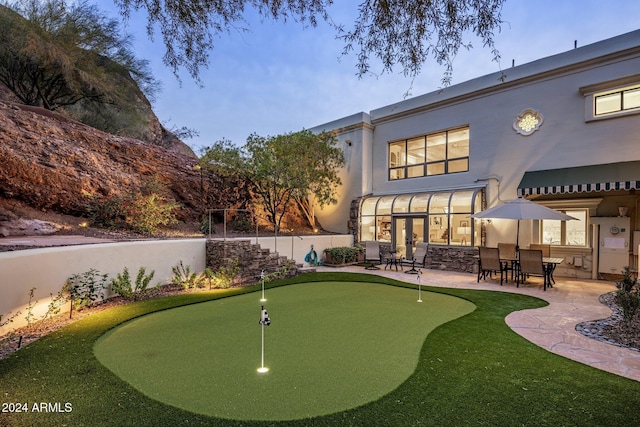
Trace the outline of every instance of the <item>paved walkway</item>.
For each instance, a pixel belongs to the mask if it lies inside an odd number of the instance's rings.
[[[472,274],[433,270],[423,270],[421,277],[421,284],[426,286],[488,290],[509,292],[534,296],[545,300],[550,303],[547,307],[516,312],[512,313],[506,317],[506,323],[517,333],[533,343],[554,353],[585,364],[622,376],[640,381],[640,352],[611,345],[586,337],[575,330],[575,326],[580,322],[608,318],[611,314],[611,310],[599,302],[598,297],[616,289],[614,282],[580,279],[560,278],[556,277],[556,285],[544,292],[537,278],[532,278],[530,282],[517,288],[514,283],[510,282],[500,286],[499,281],[491,280],[476,282],[476,276]],[[338,269],[344,271],[383,275],[405,282],[417,284],[417,277],[400,271],[367,270],[362,267],[351,266]],[[316,271],[337,271],[334,267],[317,267]]]

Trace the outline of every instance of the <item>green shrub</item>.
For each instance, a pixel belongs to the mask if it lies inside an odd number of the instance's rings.
[[[209,215],[203,215],[201,219],[199,229],[201,233],[205,235],[214,234],[216,233],[216,226],[212,218],[210,223]]]
[[[93,195],[86,193],[86,195],[89,199],[87,208],[90,221],[95,225],[107,228],[122,226],[125,222],[124,206],[125,202],[121,197],[114,195],[107,196]]]
[[[137,193],[125,203],[124,207],[125,215],[125,222],[127,226],[135,231],[148,234],[155,232],[159,226],[171,225],[177,223],[176,212],[180,205],[156,193],[146,195],[142,193]]]
[[[191,271],[191,268],[188,264],[186,267],[180,259],[179,265],[172,267],[173,276],[172,281],[173,284],[182,286],[184,289],[199,288],[204,286],[203,276],[199,277],[197,273]]]
[[[141,233],[150,234],[155,232],[159,226],[165,226],[177,223],[176,212],[181,206],[165,194],[169,191],[156,179],[151,179],[144,183],[139,190],[129,194],[104,196],[85,193],[89,200],[87,208],[90,220],[96,225],[109,228],[116,227],[125,227]]]
[[[637,276],[630,271],[628,266],[625,266],[623,272],[623,278],[616,283],[617,289],[615,297],[615,303],[619,306],[622,311],[624,322],[630,322],[637,316],[640,305],[640,290],[637,285]]]
[[[230,224],[233,230],[243,232],[249,232],[255,230],[255,226],[251,218],[247,213],[243,212],[238,212],[232,219]]]
[[[212,283],[214,287],[223,289],[232,286],[235,278],[239,274],[240,270],[238,266],[238,259],[230,260],[226,265],[221,266],[218,271],[213,272],[209,271],[207,278],[210,282],[210,287]]]
[[[108,274],[100,274],[98,270],[94,269],[88,271],[80,274],[75,274],[68,279],[65,285],[65,289],[69,292],[70,298],[73,302],[73,309],[79,309],[91,306],[98,300],[104,299],[104,290],[108,288]]]
[[[335,247],[333,248],[325,249],[325,253],[331,254],[330,255],[337,264],[353,263],[357,261],[358,255],[360,252],[359,248],[353,247]]]
[[[293,260],[287,259],[284,265],[274,272],[267,275],[265,275],[265,283],[286,278],[289,277],[291,272],[298,268]]]
[[[128,300],[137,300],[143,298],[148,291],[148,286],[156,271],[151,271],[151,273],[146,276],[146,268],[141,266],[135,280],[135,284],[132,284],[129,272],[127,267],[125,267],[122,273],[118,273],[116,278],[111,280],[111,289],[115,294],[119,295]]]

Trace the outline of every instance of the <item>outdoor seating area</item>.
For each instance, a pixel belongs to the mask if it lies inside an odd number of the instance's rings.
[[[365,263],[369,264],[364,269],[373,270],[380,268],[375,264],[381,265],[384,264],[384,270],[395,268],[395,271],[401,270],[404,271],[404,265],[410,268],[404,273],[411,274],[418,274],[418,267],[426,268],[428,245],[426,242],[417,242],[416,246],[411,258],[407,258],[400,256],[395,252],[384,254],[381,253],[379,242],[375,241],[367,241],[365,244]]]
[[[508,281],[507,275],[510,271],[512,279],[515,277],[516,288],[522,283],[532,276],[542,277],[543,281],[543,291],[552,286],[555,282],[553,274],[557,265],[565,261],[563,257],[550,257],[550,251],[545,253],[540,247],[544,247],[549,245],[530,245],[530,249],[522,249],[512,252],[511,247],[516,245],[498,243],[498,248],[484,247],[479,247],[477,283],[481,279],[486,280],[493,277],[493,273],[500,274],[500,285]]]

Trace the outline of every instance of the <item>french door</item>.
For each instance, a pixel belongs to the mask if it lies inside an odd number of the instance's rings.
[[[396,252],[398,257],[404,257],[408,259],[412,259],[415,248],[418,242],[423,242],[425,234],[425,226],[426,222],[425,217],[400,217],[393,217],[392,242],[392,247]]]

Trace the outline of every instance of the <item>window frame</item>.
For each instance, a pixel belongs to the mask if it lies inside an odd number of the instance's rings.
[[[584,239],[584,244],[580,245],[572,244],[567,244],[567,226],[568,221],[560,221],[560,243],[544,242],[544,222],[550,220],[539,220],[538,229],[538,242],[545,244],[549,244],[553,247],[576,248],[588,248],[590,244],[589,227],[589,223],[590,211],[588,207],[566,207],[564,208],[553,208],[567,215],[574,216],[572,212],[582,212],[584,215],[584,221],[579,221],[583,223]]]
[[[466,125],[414,137],[387,142],[387,163],[388,173],[387,177],[388,181],[394,181],[406,179],[445,175],[468,172],[470,163],[470,127]],[[467,135],[466,141],[467,145],[467,156],[450,157],[450,139],[449,135],[458,131],[466,131]],[[440,135],[444,135],[444,157],[440,159],[440,156],[430,159],[429,144],[429,137],[436,137]],[[410,154],[416,152],[422,152],[423,162],[416,162],[410,161]],[[416,141],[422,139],[422,149],[408,151],[410,142],[415,146]],[[463,162],[466,162],[466,168],[457,167],[455,171],[453,165],[459,165]],[[404,161],[398,161],[399,156]],[[403,147],[403,150],[398,150],[399,147]]]
[[[624,100],[623,93],[640,90],[640,75],[634,75],[626,78],[610,82],[601,83],[581,88],[580,91],[583,95],[585,100],[584,106],[585,122],[595,121],[640,114],[640,107],[624,108]],[[597,113],[596,108],[596,103],[598,98],[612,95],[620,93],[620,108],[606,113]]]

